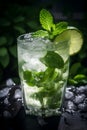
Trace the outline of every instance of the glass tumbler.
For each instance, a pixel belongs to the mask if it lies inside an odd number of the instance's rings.
[[[64,96],[65,90],[67,83],[68,76],[69,70],[69,49],[68,44],[69,40],[65,41],[54,42],[46,38],[34,37],[33,38],[32,33],[27,33],[29,34],[24,34],[18,37],[17,39],[18,59],[19,76],[20,78],[22,88],[24,105],[26,114],[42,117],[47,117],[56,116],[60,114]]]

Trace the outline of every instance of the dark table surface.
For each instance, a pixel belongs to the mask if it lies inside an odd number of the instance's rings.
[[[21,130],[87,130],[87,119],[83,118],[80,114],[76,112],[77,113],[72,114],[65,112],[67,113],[63,113],[61,117],[52,117],[51,119],[47,119],[50,121],[46,121],[45,119],[45,121],[42,119],[40,119],[42,125],[41,126],[38,122],[38,118],[36,117],[30,116],[26,116],[24,110],[24,109],[22,106],[21,108],[17,115],[13,118],[5,118],[1,117],[0,120],[0,130],[18,130],[16,129]],[[86,118],[87,118],[87,113],[85,113]]]
[[[51,117],[43,119],[44,118],[27,115],[26,116],[23,104],[22,99],[21,87],[19,85],[15,85],[12,81],[8,81],[11,83],[7,83],[7,86],[2,87],[1,85],[0,90],[0,130],[38,130],[87,130],[87,85],[85,86],[81,86],[76,88],[73,86],[68,87],[66,90],[65,94],[65,98],[62,112],[61,116]]]

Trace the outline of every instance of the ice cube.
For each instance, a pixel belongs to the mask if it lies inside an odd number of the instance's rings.
[[[24,35],[24,39],[30,39],[31,35],[32,34],[28,33]]]
[[[76,90],[76,87],[72,85],[69,86],[65,89],[68,91],[69,91],[73,92],[75,95]]]
[[[86,96],[83,94],[79,95],[76,95],[74,101],[73,99],[74,103],[78,104],[83,102]]]
[[[76,93],[80,94],[85,92],[85,87],[83,86],[78,87],[76,89]]]
[[[0,91],[0,98],[7,96],[7,94],[8,94],[10,89],[7,87],[3,89]]]
[[[6,79],[6,85],[9,87],[15,85],[15,84],[11,78],[10,77],[7,81]]]
[[[87,113],[87,104],[85,103],[80,103],[78,106],[79,110],[82,111],[86,111]]]
[[[9,103],[8,98],[5,98],[4,100],[4,104],[9,105]]]
[[[35,58],[31,58],[33,59],[30,59],[29,63],[25,63],[23,66],[23,70],[33,70],[38,72],[43,71],[47,70],[46,69],[46,66],[39,61],[39,59]]]
[[[72,101],[68,101],[67,104],[67,109],[74,110],[76,110],[76,106],[75,105]]]
[[[16,89],[15,92],[14,97],[15,99],[20,98],[22,98],[22,93],[20,89]]]
[[[75,113],[72,115],[68,113],[64,113],[60,121],[60,123],[58,129],[59,130],[87,130],[87,122],[85,121],[83,121],[85,120],[81,118],[79,113]]]
[[[67,99],[73,99],[74,98],[74,94],[71,92],[66,90],[65,97]]]

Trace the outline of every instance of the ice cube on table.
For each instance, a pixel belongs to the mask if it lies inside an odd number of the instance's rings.
[[[87,112],[87,104],[85,103],[82,103],[78,104],[78,107],[80,111],[82,111]]]
[[[9,92],[10,88],[7,87],[1,90],[0,91],[0,98],[7,96],[7,95]]]
[[[11,78],[10,77],[7,81],[6,79],[6,85],[9,87],[14,86],[12,85],[16,85],[15,84]]]
[[[58,129],[61,130],[87,130],[87,120],[83,121],[85,120],[81,118],[79,113],[74,113],[73,115],[69,113],[67,113],[67,112],[63,114],[60,121]]]
[[[20,89],[16,89],[14,94],[14,98],[17,99],[18,98],[22,98],[22,93]]]
[[[67,90],[66,89],[65,98],[68,99],[73,99],[74,98],[74,94],[71,92]]]
[[[79,95],[76,95],[74,101],[75,104],[78,104],[83,102],[86,96],[83,94]]]
[[[75,110],[76,108],[75,104],[71,101],[68,101],[67,105],[67,109],[71,110]]]
[[[10,104],[7,97],[4,99],[4,104],[9,105]]]

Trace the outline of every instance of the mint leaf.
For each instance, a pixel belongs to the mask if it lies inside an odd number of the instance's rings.
[[[26,83],[31,86],[34,86],[43,87],[41,86],[44,79],[44,72],[32,72],[28,70],[24,71],[23,72],[23,77]]]
[[[66,22],[60,22],[56,24],[55,25],[55,31],[54,29],[53,34],[54,36],[59,34],[63,32],[63,31],[67,29],[68,23]]]
[[[31,35],[34,37],[49,37],[49,35],[47,31],[41,30],[39,30],[35,32]]]
[[[43,63],[47,66],[53,68],[57,68],[61,69],[64,65],[64,62],[62,57],[58,54],[52,51],[48,51],[45,57],[44,57],[40,59],[42,63]]]
[[[87,83],[87,77],[83,74],[78,74],[74,77],[75,78],[73,79],[79,83],[84,82],[82,83]]]
[[[54,69],[56,68],[52,68],[48,67],[45,72],[44,75],[45,82],[49,84],[47,87],[49,87],[50,84],[50,88],[48,89],[51,89],[51,85],[54,86],[51,84],[54,83],[55,80],[59,78],[57,77],[60,77],[59,73],[57,73],[59,72]],[[52,90],[53,88],[52,86]],[[46,85],[45,86],[46,88]]]
[[[34,86],[35,85],[34,81],[35,83],[34,77],[33,77],[31,72],[27,70],[23,72],[23,76],[25,80],[26,83],[31,86]]]
[[[40,12],[40,22],[43,28],[44,29],[48,31],[51,31],[51,29],[53,26],[53,17],[50,12],[45,9],[42,9]]]
[[[37,37],[47,37],[47,38],[52,40],[53,39],[55,38],[53,37],[61,33],[65,30],[67,29],[68,23],[66,22],[62,22],[55,24],[53,21],[53,17],[51,13],[45,9],[42,9],[40,12],[40,22],[42,26],[42,28],[46,30],[47,31],[41,30],[39,30],[32,35],[32,36]]]

